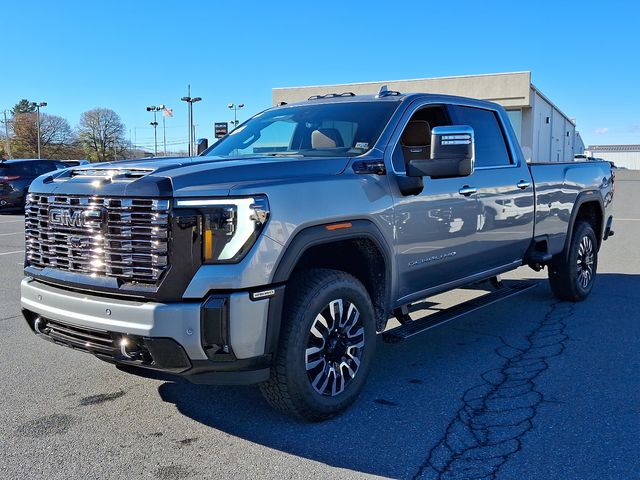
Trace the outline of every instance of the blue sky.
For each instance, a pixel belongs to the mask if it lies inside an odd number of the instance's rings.
[[[370,81],[531,70],[534,84],[572,118],[576,118],[585,143],[640,143],[639,37],[638,32],[639,2],[539,1],[376,2],[204,1],[29,1],[2,2],[0,24],[4,46],[0,72],[0,109],[11,108],[20,98],[49,102],[46,112],[66,117],[74,127],[83,111],[96,107],[108,107],[118,112],[138,143],[152,148],[153,132],[146,106],[163,103],[174,109],[175,116],[166,120],[169,144],[187,143],[187,109],[180,100],[190,82],[193,95],[204,99],[194,107],[197,136],[213,137],[213,122],[233,119],[227,103],[246,103],[240,119],[271,105],[271,87]]]

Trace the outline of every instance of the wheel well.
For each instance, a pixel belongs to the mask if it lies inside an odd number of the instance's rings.
[[[591,225],[596,235],[598,243],[598,247],[600,246],[602,239],[603,215],[600,206],[597,202],[586,202],[581,205],[576,216],[574,227],[581,221],[585,221]]]
[[[343,271],[355,277],[363,284],[372,300],[376,317],[376,324],[379,331],[383,329],[387,319],[387,275],[384,255],[372,240],[365,238],[356,238],[337,241],[313,246],[306,250],[300,258],[291,274],[291,277],[302,270],[313,268],[328,268]]]

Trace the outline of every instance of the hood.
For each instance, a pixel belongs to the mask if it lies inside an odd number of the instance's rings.
[[[56,193],[68,195],[94,195],[135,197],[182,196],[227,196],[234,187],[245,185],[254,185],[257,189],[261,185],[301,178],[337,175],[344,171],[351,159],[342,157],[283,157],[257,156],[253,157],[233,158],[215,157],[155,158],[120,161],[81,166],[59,171],[51,172],[40,177],[31,184],[30,191],[42,193]]]

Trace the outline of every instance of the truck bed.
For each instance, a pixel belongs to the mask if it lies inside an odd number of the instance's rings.
[[[613,194],[614,175],[610,163],[605,161],[596,162],[530,163],[529,167],[535,186],[535,202],[536,206],[534,232],[535,237],[547,236],[550,253],[554,254],[563,250],[572,214],[577,204],[578,195],[592,196],[600,194],[606,211],[605,220],[608,216],[609,205]]]

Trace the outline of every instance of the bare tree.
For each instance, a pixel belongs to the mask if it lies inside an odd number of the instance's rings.
[[[43,158],[66,158],[70,147],[76,142],[74,133],[67,120],[62,117],[40,113],[40,141]],[[34,157],[37,152],[38,140],[37,119],[35,113],[19,113],[14,116],[12,121],[13,139],[15,151],[13,155],[17,158]]]
[[[97,108],[84,112],[81,116],[79,127],[80,140],[84,146],[90,159],[100,162],[113,159],[117,156],[121,156],[126,149],[127,145],[125,138],[125,127],[117,113],[110,109],[100,108]]]

